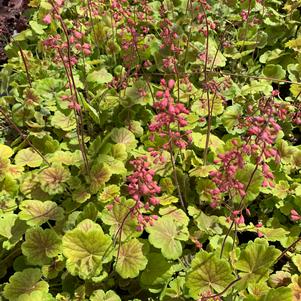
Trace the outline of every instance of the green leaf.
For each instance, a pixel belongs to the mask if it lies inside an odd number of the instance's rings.
[[[142,273],[140,279],[141,283],[145,286],[154,288],[155,287],[160,287],[166,284],[168,280],[172,277],[173,272],[172,268],[172,264],[167,261],[160,253],[150,253],[148,256],[148,263],[145,270]]]
[[[292,257],[292,261],[297,268],[300,273],[301,273],[301,254],[296,254]]]
[[[10,301],[15,301],[25,300],[42,301],[47,300],[48,286],[47,282],[43,281],[40,281],[42,274],[40,270],[38,269],[29,268],[24,270],[21,272],[17,272],[9,278],[9,283],[5,285],[4,290],[4,296]]]
[[[119,251],[119,255],[116,260],[116,270],[119,275],[123,278],[134,278],[138,276],[140,271],[145,269],[148,261],[146,257],[144,256],[143,251],[143,244],[137,239],[135,238],[122,244],[121,245]]]
[[[265,277],[269,269],[273,264],[276,259],[282,252],[273,246],[269,246],[267,240],[258,238],[254,241],[250,241],[244,250],[242,250],[238,261],[235,264],[235,268],[240,271],[239,275],[243,278],[240,281],[241,285],[245,286],[249,282],[257,281]]]
[[[195,299],[199,299],[200,295],[208,291],[214,291],[218,293],[222,292],[235,278],[232,274],[230,266],[227,260],[218,258],[217,255],[202,250],[198,252],[192,261],[190,270],[188,273],[186,281],[186,285],[189,290],[189,295]],[[226,294],[231,292],[225,292]]]
[[[238,130],[233,128],[239,124],[239,118],[240,118],[242,113],[242,109],[241,105],[237,104],[234,104],[234,105],[227,107],[226,111],[223,114],[221,119],[223,124],[227,131],[227,132],[232,134],[237,133]]]
[[[19,219],[26,221],[28,225],[32,226],[39,225],[43,224],[49,220],[60,220],[63,218],[63,214],[64,210],[60,207],[58,207],[56,203],[51,201],[46,201],[44,202],[36,200],[24,200],[20,205]]]
[[[287,181],[281,180],[271,189],[271,194],[277,197],[282,200],[286,198],[288,194],[290,187],[290,186]]]
[[[67,259],[66,266],[69,272],[74,276],[78,275],[81,279],[88,279],[99,275],[102,269],[102,264],[109,262],[113,258],[110,249],[112,241],[108,235],[105,235],[101,227],[97,224],[87,219],[78,224],[76,228],[66,233],[63,238],[63,254]]]
[[[263,75],[269,78],[277,80],[284,79],[286,75],[286,71],[279,65],[269,64],[270,65],[266,65],[263,70]]]
[[[122,143],[126,145],[127,150],[130,150],[136,147],[137,143],[135,136],[132,132],[125,128],[114,128],[112,131],[111,135],[111,139],[116,143]]]
[[[114,292],[115,291],[110,290],[106,292],[105,292],[102,290],[97,290],[93,292],[89,300],[92,301],[121,301],[120,297]]]
[[[23,166],[27,165],[28,166],[34,168],[34,167],[38,167],[42,164],[43,160],[41,156],[35,151],[31,148],[25,148],[27,149],[23,149],[18,152],[15,158],[15,161],[16,165]]]
[[[185,282],[185,278],[180,276],[173,280],[169,283],[170,288],[169,286],[164,292],[164,296],[162,300],[163,301],[184,301],[185,299],[183,295],[183,293]]]
[[[58,236],[54,231],[50,229],[33,228],[27,230],[25,236],[25,242],[21,245],[22,252],[27,258],[28,262],[33,264],[40,265],[49,264],[51,258],[56,257],[60,253],[61,247],[61,240]]]
[[[110,233],[114,238],[117,234],[120,238],[122,242],[129,238],[139,236],[140,234],[136,229],[138,224],[137,219],[132,217],[129,213],[134,204],[133,200],[126,200],[122,196],[120,203],[114,202],[111,210],[107,209],[104,209],[101,214],[101,218],[104,223],[110,226]]]
[[[112,81],[113,77],[104,67],[103,69],[94,71],[88,74],[86,81],[91,82],[99,84],[103,84],[108,83]]]
[[[33,31],[39,35],[43,35],[45,33],[43,29],[47,28],[47,26],[43,25],[37,23],[36,21],[32,20],[33,21],[29,21],[29,24],[33,30]]]
[[[187,241],[189,236],[188,231],[186,226],[181,226],[176,223],[171,216],[165,216],[160,218],[155,222],[153,226],[148,226],[146,229],[149,234],[149,242],[155,247],[160,249],[164,257],[168,259],[175,259],[179,258],[182,254],[182,248],[181,241]]]
[[[47,168],[43,170],[40,174],[40,181],[42,190],[46,192],[51,195],[62,193],[65,191],[67,181],[69,180],[71,175],[70,174],[69,170],[60,165],[54,165],[52,166]]]
[[[244,196],[244,201],[247,202],[253,201],[258,196],[264,178],[263,177],[262,173],[257,169],[254,174],[255,166],[255,165],[250,164],[246,164],[243,169],[239,170],[236,175],[237,180],[244,184],[245,188],[246,188],[248,184],[248,188],[245,198]],[[234,198],[236,201],[240,201],[240,197],[236,195]]]
[[[260,301],[292,301],[293,299],[292,289],[287,287],[281,287],[274,289],[270,289],[267,295],[260,299]]]
[[[61,112],[58,110],[57,109],[51,119],[51,125],[56,128],[58,129],[62,129],[62,130],[67,132],[72,130],[76,128],[76,120],[74,116],[74,112],[70,112],[70,113],[66,115]]]
[[[218,221],[219,221],[218,217],[214,215],[207,215],[202,211],[195,208],[196,207],[189,206],[188,209],[189,215],[193,216],[193,219],[196,223],[199,229],[204,232],[210,235],[213,235],[217,233],[222,235],[222,230],[220,226]]]
[[[4,214],[0,214],[0,236],[2,236],[8,239],[12,237],[12,229],[18,217],[16,214],[10,213],[6,213]]]
[[[262,93],[267,96],[269,96],[271,93],[273,89],[272,85],[267,81],[265,80],[256,81],[258,80],[252,80],[250,84],[243,86],[241,90],[242,95],[249,95],[249,94],[253,95],[258,93]]]
[[[193,103],[191,107],[191,111],[196,113],[199,116],[203,117],[208,115],[208,108],[207,99],[203,98],[205,99],[198,100]],[[209,95],[210,108],[212,107],[212,103],[213,101],[212,116],[217,116],[223,113],[224,109],[223,102],[221,98],[219,97],[217,97],[212,94]]]
[[[90,173],[91,182],[90,185],[90,192],[93,194],[97,193],[111,177],[112,173],[110,167],[106,164],[100,162],[96,162],[92,167]]]

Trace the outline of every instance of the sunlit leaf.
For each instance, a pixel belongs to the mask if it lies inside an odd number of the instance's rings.
[[[77,275],[85,280],[99,275],[102,269],[103,264],[111,260],[112,256],[110,249],[112,241],[108,235],[105,235],[101,227],[97,224],[89,220],[84,220],[74,229],[66,233],[63,238],[63,254],[67,259],[66,266],[69,272],[73,275]]]
[[[139,240],[134,238],[122,244],[121,244],[116,261],[117,261],[116,266],[116,270],[119,275],[123,278],[134,278],[139,275],[140,270],[144,270],[147,264],[147,259],[143,253],[143,244]]]
[[[149,232],[149,242],[155,247],[160,249],[164,257],[168,259],[175,259],[179,258],[182,254],[182,246],[181,241],[186,241],[188,238],[188,230],[184,225],[180,226],[174,221],[172,217],[168,216],[164,216],[156,221],[153,226],[146,227],[147,232]]]
[[[52,166],[47,168],[42,171],[39,178],[40,180],[42,190],[52,195],[56,194],[63,193],[66,187],[66,183],[70,178],[70,174],[69,170],[60,165],[54,165]]]
[[[43,161],[42,157],[35,151],[33,149],[29,148],[25,149],[23,149],[18,152],[15,158],[15,163],[20,166],[24,166],[26,165],[30,167],[37,167],[41,165]]]
[[[107,164],[97,162],[92,166],[90,174],[91,183],[90,184],[90,190],[92,194],[97,193],[110,178],[112,174],[111,170]]]
[[[39,225],[43,224],[49,220],[60,220],[63,218],[63,214],[64,210],[55,203],[51,201],[46,201],[44,202],[36,200],[24,200],[20,205],[20,211],[18,215],[21,220],[25,220],[27,224],[32,226]]]
[[[87,81],[89,82],[93,82],[98,84],[102,84],[109,83],[111,80],[112,82],[113,77],[107,70],[103,68],[104,69],[99,70],[95,70],[95,71],[89,73],[87,77]]]
[[[106,292],[105,292],[102,290],[97,290],[93,292],[89,300],[92,301],[121,301],[120,297],[114,292],[115,291],[110,290]]]
[[[76,128],[76,120],[73,112],[71,112],[67,115],[66,115],[58,110],[57,109],[51,119],[51,125],[56,128],[61,129],[65,131],[70,131]]]
[[[130,212],[135,203],[131,200],[126,200],[123,198],[121,198],[120,203],[113,203],[112,209],[104,209],[101,214],[102,221],[106,224],[110,226],[110,233],[113,237],[116,236],[120,238],[122,242],[123,241],[131,237],[135,237],[141,234],[136,230],[137,224],[137,218],[131,216]]]
[[[121,143],[125,144],[128,150],[130,150],[135,147],[137,143],[135,137],[135,136],[132,132],[125,128],[114,128],[112,131],[111,135],[111,139],[116,143]]]
[[[243,280],[239,281],[244,285],[251,281],[257,281],[265,277],[267,273],[277,257],[282,253],[277,249],[273,246],[269,246],[267,241],[264,239],[256,239],[255,242],[251,241],[247,244],[246,248],[242,250],[239,259],[235,264],[235,268],[241,272],[239,274]]]
[[[198,252],[191,263],[191,267],[188,273],[186,281],[186,285],[189,290],[189,294],[192,298],[197,299],[201,296],[200,295],[208,291],[213,291],[219,293],[223,291],[235,278],[232,274],[230,266],[227,260],[218,258],[217,255],[202,250]],[[224,294],[229,294],[229,291]]]

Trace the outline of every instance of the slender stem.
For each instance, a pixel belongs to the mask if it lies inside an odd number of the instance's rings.
[[[176,170],[175,159],[173,153],[173,149],[172,145],[173,145],[171,141],[169,144],[169,151],[172,165],[174,176],[175,183],[177,188],[178,195],[180,200],[180,202],[185,212],[187,212],[187,211],[183,197],[181,191],[178,179]]]
[[[276,260],[277,263],[287,252],[288,252],[297,244],[301,241],[301,236],[296,240],[288,247],[284,250]]]
[[[9,117],[1,107],[0,108],[0,112],[4,117],[7,122],[11,125],[20,136],[23,140],[24,141],[28,143],[32,148],[43,160],[49,167],[50,165],[50,163],[49,162],[41,152],[32,144],[28,138],[28,136],[24,134],[21,130]]]
[[[30,87],[31,88],[32,88],[32,84],[30,75],[29,70],[28,64],[27,63],[26,58],[22,49],[19,44],[17,44],[20,51],[21,56],[23,61],[26,72],[27,80]]]
[[[221,292],[220,293],[207,296],[204,296],[200,298],[200,301],[204,301],[212,298],[216,298],[221,296],[230,288],[237,282],[242,278],[239,277],[233,281]]]

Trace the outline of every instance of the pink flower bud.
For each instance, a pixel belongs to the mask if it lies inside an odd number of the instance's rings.
[[[172,90],[175,84],[175,81],[172,79],[171,78],[168,82],[168,87],[171,91]]]
[[[52,20],[51,16],[52,15],[48,14],[43,18],[43,21],[44,23],[49,25],[50,23],[51,25]]]

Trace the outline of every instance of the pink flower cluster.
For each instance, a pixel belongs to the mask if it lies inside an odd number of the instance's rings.
[[[168,142],[164,143],[163,149],[170,150],[174,144],[181,149],[186,149],[188,142],[183,138],[192,132],[187,130],[183,135],[179,130],[180,128],[185,127],[188,123],[185,117],[189,112],[182,103],[175,103],[174,99],[171,95],[171,90],[174,88],[175,82],[174,80],[169,80],[167,84],[163,78],[160,83],[164,90],[156,92],[156,97],[160,101],[155,102],[153,106],[158,112],[156,116],[154,121],[149,126],[150,133],[154,133],[150,137],[150,141],[154,141],[155,137],[155,133],[161,137],[168,138]],[[190,138],[188,135],[188,141]]]
[[[210,172],[210,176],[212,177],[212,181],[216,184],[217,188],[210,190],[210,192],[212,195],[212,200],[211,206],[215,208],[218,204],[218,201],[221,197],[221,193],[229,192],[231,190],[238,193],[242,197],[244,197],[246,193],[244,184],[243,184],[235,178],[235,176],[238,170],[244,168],[244,161],[242,153],[239,149],[234,149],[222,154],[218,154],[218,159],[214,160],[214,164],[221,164],[219,170]],[[232,143],[236,145],[235,139]]]
[[[159,200],[156,196],[161,192],[161,190],[157,183],[153,178],[155,174],[154,170],[150,169],[150,164],[147,160],[147,156],[142,156],[134,160],[130,161],[134,168],[134,172],[127,178],[129,182],[128,187],[128,192],[136,202],[135,206],[132,210],[132,214],[137,216],[139,224],[137,230],[142,231],[147,224],[152,225],[153,221],[157,219],[156,215],[148,216],[150,215],[143,215],[140,211],[143,207],[145,210],[149,210],[151,206],[155,206],[159,204]]]

